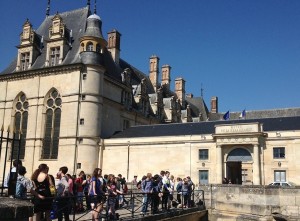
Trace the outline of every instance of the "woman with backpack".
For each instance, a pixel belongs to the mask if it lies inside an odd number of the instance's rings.
[[[100,168],[95,168],[93,173],[89,187],[89,195],[91,204],[92,214],[92,220],[94,221],[98,220],[98,218],[102,211],[103,207],[103,197],[102,184],[100,180],[101,172],[102,172]]]

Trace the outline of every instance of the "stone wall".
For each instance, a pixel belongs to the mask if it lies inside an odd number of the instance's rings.
[[[198,188],[204,190],[205,194],[205,205],[209,212],[209,221],[222,220],[222,221],[229,220],[247,220],[268,221],[275,220],[276,217],[281,217],[281,220],[300,220],[300,187],[291,187],[287,188],[264,186],[251,186],[229,185],[202,185]]]

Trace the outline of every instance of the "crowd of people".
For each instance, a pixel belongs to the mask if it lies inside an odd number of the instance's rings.
[[[15,182],[15,188],[14,197],[21,199],[28,199],[28,193],[30,193],[34,207],[35,220],[39,221],[43,219],[49,221],[56,218],[60,221],[64,220],[68,221],[71,213],[79,213],[87,210],[91,211],[92,220],[98,220],[105,206],[109,218],[117,221],[118,217],[116,209],[129,204],[125,197],[128,192],[128,186],[125,178],[120,174],[116,176],[112,174],[106,174],[102,176],[102,170],[96,167],[91,175],[81,171],[77,176],[68,174],[68,169],[66,166],[60,167],[55,177],[48,173],[49,167],[45,164],[40,164],[38,168],[34,171],[30,179],[25,177],[26,170],[21,161],[14,160],[12,169],[5,179],[4,185],[7,187],[11,186],[11,182]],[[139,182],[136,175],[131,183],[131,190],[136,193],[142,194],[143,198],[141,215],[145,215],[148,210],[150,204],[152,214],[158,213],[160,203],[162,211],[168,211],[172,206],[177,207],[177,206],[185,208],[191,207],[191,194],[195,187],[189,176],[182,179],[178,177],[176,181],[173,175],[168,171],[163,171],[153,176],[148,172]],[[16,171],[18,173],[17,180],[13,181]],[[29,221],[34,219],[30,216]],[[174,194],[177,193],[175,199]]]

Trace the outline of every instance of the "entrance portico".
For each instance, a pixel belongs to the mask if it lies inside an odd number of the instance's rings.
[[[260,161],[260,148],[262,140],[264,140],[260,138],[266,136],[262,131],[262,126],[258,123],[253,123],[247,124],[224,125],[215,125],[215,134],[213,134],[216,144],[216,153],[217,163],[216,167],[217,183],[222,183],[223,177],[226,177],[228,175],[232,176],[236,180],[232,181],[237,183],[242,184],[242,163],[247,161],[248,165],[252,163],[252,172],[253,170],[252,179],[247,181],[259,186],[261,184]],[[233,153],[238,153],[235,158],[233,158]],[[229,169],[234,167],[236,169],[234,170]],[[234,171],[234,176],[233,172],[229,172]]]

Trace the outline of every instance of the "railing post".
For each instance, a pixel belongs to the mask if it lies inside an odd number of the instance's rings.
[[[134,217],[134,195],[132,191],[131,193],[131,215],[133,219]]]
[[[1,158],[2,147],[3,135],[3,125],[1,129],[0,143],[0,160]]]

